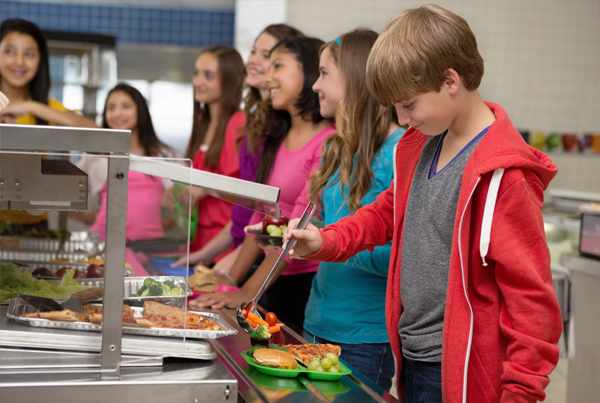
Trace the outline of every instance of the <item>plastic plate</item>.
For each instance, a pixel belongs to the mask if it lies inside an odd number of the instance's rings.
[[[309,371],[307,368],[300,364],[298,369],[290,370],[263,366],[256,363],[246,354],[247,350],[241,352],[242,357],[251,365],[256,368],[260,372],[269,375],[278,377],[293,378],[301,374],[305,374],[308,378],[317,380],[332,381],[338,380],[343,376],[348,375],[352,372],[344,364],[340,362],[342,368],[342,372],[335,373],[325,372]]]
[[[293,378],[297,377],[300,373],[307,370],[298,365],[298,369],[283,369],[264,366],[258,364],[246,354],[248,350],[246,350],[241,352],[242,357],[252,366],[256,368],[259,372],[276,377]]]
[[[249,233],[253,235],[264,244],[268,244],[276,246],[282,246],[283,244],[283,237],[279,237],[267,235],[263,234],[262,231],[249,231]]]

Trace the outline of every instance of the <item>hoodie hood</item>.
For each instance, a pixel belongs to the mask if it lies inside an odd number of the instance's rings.
[[[545,190],[558,171],[557,167],[546,154],[532,147],[525,142],[519,132],[515,129],[503,108],[496,104],[486,102],[486,104],[498,119],[491,125],[489,130],[480,143],[481,147],[477,147],[472,155],[474,164],[473,168],[476,173],[480,175],[494,171],[500,168],[514,168],[529,169],[537,174]],[[501,133],[501,135],[492,135],[496,133]]]

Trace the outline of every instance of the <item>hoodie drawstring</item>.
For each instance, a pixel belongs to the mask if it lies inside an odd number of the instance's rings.
[[[491,229],[493,218],[496,201],[501,180],[504,172],[504,168],[499,168],[494,171],[491,179],[485,204],[480,240],[480,255],[483,262],[483,266],[487,266],[485,258],[488,252],[489,248],[491,233]]]

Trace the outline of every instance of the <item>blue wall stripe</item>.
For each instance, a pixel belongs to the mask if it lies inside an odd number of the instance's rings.
[[[206,46],[216,44],[233,45],[234,21],[234,12],[230,11],[131,7],[105,6],[94,6],[70,4],[24,2],[0,0],[0,20],[11,18],[25,18],[35,23],[42,29],[112,35],[117,36],[117,42],[126,43],[152,43],[191,46]]]

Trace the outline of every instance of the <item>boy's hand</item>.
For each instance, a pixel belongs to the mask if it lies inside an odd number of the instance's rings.
[[[295,218],[297,219],[290,220],[286,229],[283,235],[284,245],[283,244],[284,249],[286,244],[292,237],[292,236],[298,239],[296,246],[289,252],[289,256],[298,258],[312,254],[320,250],[322,243],[322,237],[319,229],[313,225],[309,223],[305,230],[294,229],[300,218]]]

